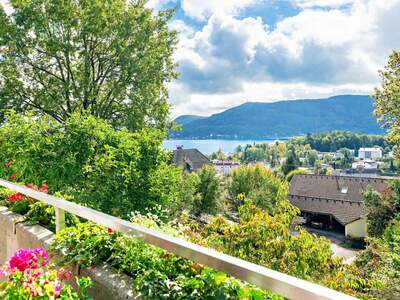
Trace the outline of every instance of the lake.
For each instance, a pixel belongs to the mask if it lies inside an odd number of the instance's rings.
[[[164,140],[164,147],[170,150],[175,150],[177,146],[183,146],[184,149],[197,148],[201,152],[206,155],[208,155],[219,149],[225,153],[231,153],[235,150],[238,145],[244,146],[248,144],[261,143],[265,142],[272,143],[276,141],[276,139],[262,140],[220,140],[216,139],[200,140],[186,140],[175,139],[171,140]]]

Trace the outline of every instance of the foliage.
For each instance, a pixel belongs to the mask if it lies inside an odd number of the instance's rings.
[[[109,230],[88,223],[65,229],[57,234],[54,249],[67,254],[65,262],[89,265],[100,262],[87,259],[96,256],[99,249],[108,249],[100,253],[101,260],[107,260],[110,264],[134,278],[134,287],[136,291],[140,292],[144,299],[283,299],[229,277],[225,274],[217,272],[136,239],[114,233]],[[146,224],[163,231],[166,225],[159,224],[159,219],[154,216],[148,217],[135,214],[133,221],[141,222],[142,225]],[[183,233],[175,231],[180,236]]]
[[[0,105],[2,109],[11,108],[21,111],[33,110],[46,114],[60,122],[65,122],[73,112],[87,112],[104,119],[119,127],[125,126],[134,131],[150,125],[165,129],[169,110],[166,83],[177,77],[172,56],[177,41],[175,32],[169,29],[167,25],[172,16],[172,11],[154,11],[145,7],[146,1],[139,0],[131,1],[118,0],[96,1],[62,1],[58,0],[36,1],[11,1],[12,15],[6,15],[0,6],[0,47],[2,51],[0,67]]]
[[[254,165],[243,165],[237,168],[233,171],[231,180],[228,187],[229,195],[238,208],[243,202],[243,198],[250,198],[258,206],[273,212],[275,207],[279,202],[284,200],[286,197],[288,187],[286,183],[284,183],[274,174],[272,170],[266,168],[261,164]]]
[[[219,150],[215,151],[209,156],[211,160],[225,160],[227,158],[225,154],[220,150],[222,149],[217,149]]]
[[[389,187],[380,193],[369,188],[364,194],[364,202],[367,209],[367,225],[368,235],[378,237],[382,235],[384,230],[391,220],[395,218],[400,218],[400,180],[394,180],[389,182]]]
[[[287,182],[291,182],[292,179],[295,175],[300,174],[311,174],[306,170],[300,169],[296,169],[291,171],[286,175],[286,180]]]
[[[0,129],[0,162],[0,177],[13,179],[22,182],[32,182],[38,186],[44,181],[50,186],[52,191],[57,191],[71,196],[77,202],[105,212],[124,217],[133,210],[140,210],[160,204],[164,206],[179,207],[181,179],[181,170],[169,165],[169,155],[161,146],[164,135],[161,131],[153,129],[144,129],[136,133],[131,133],[125,130],[115,130],[106,122],[90,115],[86,116],[74,114],[67,120],[65,126],[53,121],[48,117],[35,117],[12,114],[8,117],[8,121]]]
[[[80,290],[75,291],[71,285],[64,282],[73,278],[72,273],[63,269],[55,269],[49,262],[49,257],[44,248],[39,248],[35,249],[21,249],[15,252],[3,269],[0,270],[0,279],[5,279],[1,277],[6,277],[6,281],[0,284],[0,299],[13,300],[17,299],[21,300],[42,299],[40,300],[62,299],[67,300],[92,299],[87,292],[87,288],[91,287],[91,280],[88,278],[76,278],[76,284]]]
[[[60,264],[70,264],[75,263],[85,267],[94,266],[99,263],[108,259],[111,254],[112,245],[115,239],[115,235],[111,231],[104,227],[96,226],[89,222],[79,224],[75,227],[68,227],[56,234],[55,241],[52,246],[52,250],[62,254]]]
[[[213,166],[205,165],[195,174],[198,176],[197,184],[195,186],[195,195],[192,211],[195,215],[199,215],[202,213],[206,213],[210,214],[215,213],[217,206],[218,200],[221,194],[220,180],[216,171]]]
[[[394,145],[383,135],[379,135],[361,134],[348,131],[334,131],[330,132],[312,134],[308,134],[305,136],[293,138],[291,142],[295,144],[305,145],[309,144],[311,148],[321,152],[335,152],[343,148],[357,150],[362,147],[372,147],[376,146],[381,147],[385,150],[391,149]]]
[[[293,170],[294,170],[300,166],[300,161],[297,155],[295,148],[292,144],[289,144],[287,151],[285,160],[282,166],[282,172],[286,175]]]
[[[372,97],[375,99],[375,106],[376,108],[375,113],[379,116],[379,120],[383,126],[389,129],[388,135],[390,140],[394,142],[396,145],[400,145],[400,113],[398,109],[400,105],[400,52],[394,51],[390,56],[387,64],[384,70],[380,72],[382,82],[380,88],[376,88]]]
[[[213,222],[205,228],[203,235],[206,245],[228,254],[244,259],[275,270],[308,280],[319,281],[340,266],[340,260],[332,257],[332,251],[329,241],[324,238],[319,238],[301,229],[297,235],[293,235],[290,228],[293,219],[298,213],[298,209],[294,207],[287,201],[279,202],[276,215],[270,215],[247,199],[244,205],[239,208],[239,222],[231,223],[221,217],[215,218]]]

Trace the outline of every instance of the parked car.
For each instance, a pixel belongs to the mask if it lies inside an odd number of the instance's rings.
[[[322,222],[316,222],[314,221],[310,223],[310,226],[317,229],[325,229],[325,224]]]

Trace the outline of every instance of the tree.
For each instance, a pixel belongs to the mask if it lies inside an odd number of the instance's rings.
[[[255,165],[243,165],[233,171],[232,178],[228,187],[228,192],[231,199],[236,205],[237,207],[243,204],[243,200],[247,198],[252,200],[254,204],[269,211],[273,211],[278,202],[286,198],[287,185],[281,181],[279,177],[275,176],[272,170],[266,168],[261,164],[257,164]]]
[[[294,145],[289,145],[287,149],[286,155],[286,159],[282,166],[282,171],[286,176],[290,171],[294,170],[300,166],[300,164]]]
[[[386,227],[390,222],[392,220],[396,218],[400,218],[400,180],[394,180],[389,182],[389,187],[380,193],[373,190],[369,188],[364,194],[364,201],[367,211],[367,224],[368,234],[371,236],[381,236]]]
[[[49,115],[57,121],[64,123],[73,112],[89,112],[95,116],[108,120],[115,126],[122,126],[134,131],[149,125],[159,128],[166,129],[168,122],[169,106],[167,102],[167,94],[166,83],[176,77],[175,67],[172,56],[177,41],[175,32],[168,29],[167,23],[171,19],[172,11],[161,11],[156,14],[150,9],[144,7],[146,0],[107,0],[101,1],[55,0],[33,1],[14,0],[10,2],[14,12],[7,16],[0,4],[0,109],[12,108],[18,111],[33,111]]]
[[[306,170],[300,169],[297,169],[290,171],[286,177],[286,181],[291,182],[292,178],[296,175],[301,174],[299,175],[304,174],[310,174],[310,172]]]
[[[385,68],[385,70],[380,72],[382,80],[381,87],[375,89],[373,96],[375,100],[375,113],[379,116],[379,120],[383,126],[389,128],[389,138],[398,145],[400,145],[400,109],[399,111],[400,103],[400,52],[395,51],[390,55],[388,63]]]
[[[315,164],[318,159],[318,152],[315,150],[310,150],[306,152],[306,159],[309,165],[313,167],[314,167]]]
[[[208,213],[210,214],[215,212],[217,207],[219,197],[221,193],[220,182],[218,176],[214,167],[209,165],[204,165],[196,174],[198,178],[195,190],[196,196],[194,198],[193,212],[195,215],[199,215],[202,213]]]

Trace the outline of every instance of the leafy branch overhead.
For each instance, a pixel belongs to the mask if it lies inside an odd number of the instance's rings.
[[[59,122],[64,122],[71,113],[87,111],[96,116],[110,121],[116,126],[126,126],[133,131],[149,124],[162,128],[166,128],[169,109],[166,84],[177,76],[172,56],[177,40],[176,33],[168,28],[167,24],[172,16],[172,11],[161,11],[156,14],[150,9],[144,7],[145,1],[139,0],[132,1],[116,0],[92,1],[62,0],[28,1],[16,0],[11,2],[14,12],[8,16],[0,7],[0,108],[5,109],[13,108],[19,111],[34,110],[50,115]]]

